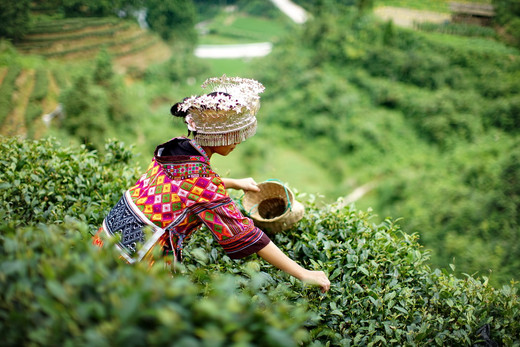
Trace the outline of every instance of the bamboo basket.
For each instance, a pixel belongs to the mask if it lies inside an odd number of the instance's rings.
[[[289,229],[302,219],[305,210],[303,205],[299,202],[295,200],[294,195],[290,189],[281,183],[273,180],[269,180],[259,184],[260,192],[247,191],[242,198],[242,205],[247,215],[252,218],[256,226],[269,233],[275,234]]]

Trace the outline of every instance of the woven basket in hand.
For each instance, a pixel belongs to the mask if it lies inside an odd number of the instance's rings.
[[[301,219],[304,213],[304,206],[299,202],[294,199],[294,195],[290,189],[281,183],[274,181],[268,181],[258,184],[260,192],[247,191],[242,198],[242,205],[246,212],[253,220],[256,226],[265,231],[274,234],[289,229]]]

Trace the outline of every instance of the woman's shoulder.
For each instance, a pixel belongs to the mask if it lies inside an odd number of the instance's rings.
[[[183,137],[177,137],[157,146],[154,154],[155,158],[164,158],[178,156],[197,156],[201,154],[192,146],[190,139]]]

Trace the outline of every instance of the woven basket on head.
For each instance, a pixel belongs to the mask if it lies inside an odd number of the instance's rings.
[[[256,226],[265,231],[274,234],[289,229],[303,217],[304,211],[304,206],[294,199],[294,195],[291,190],[281,183],[274,181],[268,181],[258,184],[260,192],[247,191],[242,198],[242,204],[246,212],[253,220]]]

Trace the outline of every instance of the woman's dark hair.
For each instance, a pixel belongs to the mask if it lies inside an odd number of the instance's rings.
[[[228,93],[224,92],[211,92],[213,93],[209,93],[208,95],[213,96],[220,95],[218,94],[223,95],[224,95],[228,97],[228,98],[232,96]]]
[[[182,111],[179,107],[182,102],[178,102],[171,107],[170,112],[173,116],[178,117],[184,118],[186,117],[188,113],[186,111]]]
[[[179,107],[186,98],[181,102],[179,102],[175,104],[170,108],[170,112],[172,116],[177,117],[179,117],[185,119],[188,114],[188,112],[186,111],[182,111]],[[192,132],[189,130],[188,129],[188,136],[187,134],[188,138]],[[196,135],[196,132],[193,132],[194,136]],[[186,119],[185,122],[186,124]]]

